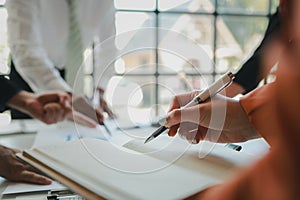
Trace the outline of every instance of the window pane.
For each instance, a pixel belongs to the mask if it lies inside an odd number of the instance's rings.
[[[206,87],[210,84],[211,84],[213,80],[213,76],[203,76],[199,75],[195,76],[182,76],[179,75],[175,76],[160,76],[159,81],[159,106],[163,107],[166,114],[168,110],[173,97],[178,94],[189,92],[198,89],[202,89]],[[160,114],[164,114],[164,113],[158,113]]]
[[[235,70],[240,67],[242,61],[249,57],[251,52],[255,50],[258,45],[261,41],[265,32],[268,23],[268,19],[263,17],[219,17],[217,20],[217,38],[216,61],[216,71],[219,73],[223,73],[230,69]]]
[[[211,13],[214,11],[215,7],[215,0],[159,0],[158,2],[158,6],[161,11],[171,11],[169,10],[176,11],[197,12],[206,12]]]
[[[273,13],[277,11],[276,10],[279,4],[279,0],[271,0],[272,2],[271,12]]]
[[[118,12],[116,16],[116,27],[117,31],[116,46],[121,51],[121,56],[115,63],[115,69],[116,73],[120,74],[127,73],[154,73],[154,69],[152,64],[155,63],[155,37],[154,18],[154,14],[131,12]]]
[[[154,10],[155,8],[155,0],[116,0],[114,1],[116,9],[122,9],[139,10]]]
[[[91,99],[93,95],[93,89],[94,91],[93,84],[93,77],[89,75],[85,75],[87,76],[84,76],[84,93],[87,97]]]
[[[200,90],[207,87],[211,84],[212,84],[214,80],[212,75],[200,75],[202,76],[198,75],[200,76],[187,76],[187,78],[186,78],[189,83],[193,89],[194,90]]]
[[[254,1],[250,0],[217,0],[218,4],[217,7],[219,12],[228,13],[245,13],[252,14],[256,13],[267,14],[269,10],[269,0],[258,0]]]
[[[9,73],[8,63],[9,51],[7,40],[7,24],[6,26],[7,13],[5,9],[4,8],[0,8],[0,28],[1,26],[0,33],[0,74],[5,74]]]
[[[154,74],[156,65],[155,64],[155,50],[149,50],[139,49],[141,50],[134,51],[122,56],[121,58],[117,59],[114,65],[116,74],[120,74],[128,73],[131,74]]]
[[[84,74],[88,74],[89,75],[93,73],[93,50],[90,46],[90,48],[87,48],[84,52],[84,65],[83,63]]]
[[[164,30],[159,31],[159,64],[165,67],[164,71],[160,71],[160,73],[168,72],[167,68],[170,68],[169,73],[175,72],[196,73],[204,72],[208,73],[212,72],[213,67],[211,62],[213,49],[213,16],[202,16],[169,14],[162,14],[160,20],[160,25]]]
[[[151,117],[155,111],[155,84],[154,77],[150,76],[128,76],[125,75],[121,76],[116,76],[111,79],[106,90],[108,102],[116,113],[118,113],[118,117],[121,119],[129,120],[134,123],[146,123],[150,122],[153,117]]]

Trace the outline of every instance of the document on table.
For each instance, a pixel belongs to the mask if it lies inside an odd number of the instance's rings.
[[[68,189],[64,186],[55,181],[53,181],[52,184],[48,185],[40,185],[25,183],[9,183],[9,184],[6,188],[2,194],[5,195],[15,194],[22,193],[36,192],[54,190],[64,190]]]
[[[60,124],[56,127],[51,126],[51,127],[40,129],[37,133],[35,140],[32,147],[42,146],[55,144],[63,142],[76,140],[80,138],[92,138],[104,140],[108,140],[118,145],[122,145],[124,144],[133,138],[145,139],[149,134],[155,130],[155,128],[150,126],[145,126],[140,128],[136,126],[132,126],[129,124],[122,123],[114,120],[106,120],[106,125],[112,134],[112,136],[109,135],[104,127],[100,125],[97,126],[97,128],[90,128],[79,125],[76,125],[68,123],[64,123]]]
[[[80,138],[94,138],[104,140],[106,140],[107,137],[106,137],[104,132],[105,130],[98,128],[91,128],[80,126],[79,125],[75,127],[71,127],[55,128],[56,127],[45,129],[39,130],[35,138],[35,140],[32,147],[36,147],[41,146],[58,144],[59,143],[77,140]]]
[[[5,126],[1,127],[0,131],[0,135],[10,134],[21,133],[30,133],[35,132],[40,129],[47,127],[49,127],[49,125],[47,125],[37,120],[31,119],[28,119],[24,120],[12,120],[11,123]]]
[[[203,159],[199,159],[197,151],[189,150],[190,145],[184,141],[166,137],[166,140],[159,144],[153,143],[146,146],[141,145],[141,141],[135,141],[127,143],[122,147],[118,146],[107,141],[89,138],[76,140],[59,144],[42,147],[38,147],[27,151],[19,156],[23,159],[46,173],[52,174],[53,177],[64,184],[69,188],[79,194],[87,198],[94,199],[106,198],[111,199],[157,199],[163,197],[166,199],[180,199],[185,198],[212,185],[219,183],[231,176],[235,171],[236,166],[249,160],[250,156],[234,151],[223,146],[217,146],[208,156]],[[179,151],[173,151],[173,148],[180,146]]]

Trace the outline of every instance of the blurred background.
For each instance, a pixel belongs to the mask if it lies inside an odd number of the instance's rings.
[[[278,0],[114,0],[116,11],[116,26],[117,34],[135,30],[127,40],[120,42],[116,41],[116,47],[121,50],[132,44],[151,43],[156,48],[150,49],[142,49],[138,51],[131,52],[116,59],[114,63],[115,75],[110,81],[107,87],[106,98],[115,112],[119,115],[129,119],[135,123],[148,123],[156,116],[166,113],[172,98],[176,94],[195,89],[202,88],[211,83],[222,74],[228,70],[237,71],[244,61],[250,56],[262,39],[267,26],[270,15],[276,11]],[[172,30],[185,36],[199,45],[211,60],[210,64],[201,64],[201,58],[191,55],[184,58],[160,49],[169,36],[166,32],[160,33],[159,28]],[[7,43],[7,38],[5,0],[0,0],[0,74],[9,74],[9,49]],[[88,98],[93,98],[94,82],[94,71],[93,60],[92,56],[86,56],[85,67],[84,91]],[[96,44],[86,51],[84,55],[91,55]],[[178,39],[174,42],[179,46],[187,41]],[[148,30],[146,35],[141,28],[154,28],[152,32]],[[2,113],[1,117],[5,117]]]

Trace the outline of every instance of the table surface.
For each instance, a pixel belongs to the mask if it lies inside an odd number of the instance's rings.
[[[9,134],[0,134],[0,145],[2,145],[13,148],[22,149],[29,149],[33,145],[35,137],[37,132],[33,130],[30,130],[30,132],[17,132]],[[242,146],[242,151],[260,157],[266,153],[268,151],[269,147],[267,143],[262,139],[257,139],[255,140],[249,141],[244,143],[240,143],[238,144]],[[33,193],[32,194],[8,195],[3,196],[1,195],[9,183],[9,182],[4,179],[0,177],[0,199],[9,200],[14,199],[18,200],[19,199],[27,200],[26,199],[34,200],[37,199],[41,200],[42,199],[47,199],[46,196],[47,192]],[[32,126],[32,124],[37,123],[38,125],[38,129],[42,128],[42,126],[49,127],[46,125],[41,125],[40,122],[34,121],[36,120],[31,120],[29,124]]]

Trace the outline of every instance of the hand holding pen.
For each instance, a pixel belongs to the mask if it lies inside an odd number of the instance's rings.
[[[221,90],[229,84],[232,79],[232,73],[227,73],[217,81],[206,89],[201,92],[192,92],[175,96],[172,103],[171,108],[165,119],[161,120],[163,125],[148,138],[147,141],[148,142],[157,137],[164,131],[169,128],[169,135],[172,136],[178,134],[192,143],[198,143],[199,141],[204,139],[216,142],[239,142],[245,141],[249,139],[258,137],[257,133],[249,121],[247,116],[240,104],[239,101],[217,94]],[[223,111],[225,106],[225,114],[220,116],[226,119],[217,119],[218,116],[212,119],[211,114],[214,109],[218,114],[218,110]],[[213,121],[223,121],[220,126],[216,123],[210,123]],[[207,137],[207,130],[210,130],[210,135],[213,137]],[[214,136],[218,134],[220,136],[217,141]]]

